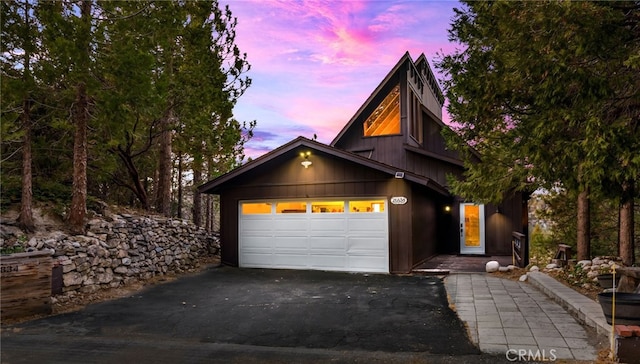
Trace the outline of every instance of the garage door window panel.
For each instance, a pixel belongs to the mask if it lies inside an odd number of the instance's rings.
[[[344,209],[345,201],[322,201],[320,202],[312,202],[312,213],[344,213]]]
[[[349,201],[349,211],[355,213],[383,213],[385,210],[385,200],[355,200],[353,201]]]
[[[307,206],[307,202],[293,201],[286,202],[277,202],[276,207],[276,212],[279,214],[291,214],[291,213],[295,214],[302,213],[302,214],[306,213]]]
[[[263,203],[242,203],[242,214],[246,215],[265,214],[272,214],[272,203],[267,203],[261,202]]]

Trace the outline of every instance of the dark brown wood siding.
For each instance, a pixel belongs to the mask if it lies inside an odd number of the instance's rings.
[[[327,155],[312,155],[309,158],[313,163],[307,170],[300,165],[301,159],[297,151],[283,159],[266,163],[242,175],[220,191],[221,199],[221,257],[224,264],[238,266],[238,202],[242,200],[259,200],[291,198],[352,197],[384,197],[389,201],[392,196],[403,196],[408,198],[409,203],[402,205],[393,205],[388,202],[389,222],[389,239],[390,273],[408,273],[412,267],[412,244],[411,191],[410,182],[360,165]]]
[[[439,234],[438,232],[440,219],[439,215],[443,213],[443,204],[440,200],[440,197],[435,195],[425,188],[418,186],[414,186],[412,193],[413,200],[412,207],[412,225],[413,237],[412,252],[413,256],[412,265],[418,264],[437,253]]]
[[[390,196],[400,196],[407,197],[408,201],[405,205],[397,205],[389,204],[389,215],[390,227],[389,231],[390,249],[389,253],[390,259],[390,273],[406,273],[410,272],[413,266],[412,247],[413,238],[412,223],[412,212],[414,201],[411,191],[411,187],[409,183],[404,180],[394,178],[389,185]]]
[[[423,148],[428,151],[439,154],[446,157],[457,159],[459,159],[458,152],[450,150],[446,147],[446,143],[442,134],[442,126],[440,125],[425,113],[423,111],[424,131],[423,140],[424,138]]]
[[[405,156],[401,146],[403,142],[404,138],[402,135],[393,135],[370,137],[362,137],[362,131],[360,131],[360,135],[355,136],[350,140],[349,147],[344,149],[348,151],[353,152],[361,156],[403,169],[405,164]]]
[[[233,196],[223,193],[220,197],[220,233],[221,239],[220,254],[222,264],[233,266],[238,266],[238,207],[237,200]]]
[[[486,253],[489,255],[511,255],[512,251],[512,232],[514,231],[522,233],[526,235],[527,233],[521,225],[523,206],[521,193],[518,193],[506,199],[498,205],[487,205],[485,209],[486,229]]]
[[[463,167],[450,163],[409,151],[405,153],[407,160],[406,169],[416,174],[430,178],[442,186],[448,185],[447,180],[448,175],[459,177],[462,175]]]

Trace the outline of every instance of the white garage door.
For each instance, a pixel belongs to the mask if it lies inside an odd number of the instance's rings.
[[[373,272],[389,272],[388,216],[386,199],[380,198],[367,199],[355,198],[335,200],[288,200],[266,201],[240,201],[239,206],[239,263],[240,267],[267,268],[306,269],[342,271]]]

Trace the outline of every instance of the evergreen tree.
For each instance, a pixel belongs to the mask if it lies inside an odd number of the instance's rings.
[[[243,124],[234,119],[232,110],[236,101],[251,83],[245,75],[250,66],[235,44],[235,20],[228,7],[220,9],[216,1],[185,2],[181,1],[119,1],[99,2],[87,1],[2,2],[2,151],[3,155],[2,206],[18,200],[21,182],[27,194],[30,174],[34,175],[34,199],[68,202],[68,196],[72,197],[68,215],[72,232],[83,233],[89,196],[97,197],[113,203],[133,205],[147,209],[155,205],[167,215],[166,206],[171,207],[171,178],[175,168],[172,161],[179,155],[184,173],[188,168],[199,177],[212,165],[203,161],[217,161],[217,168],[223,173],[243,160],[243,144],[250,137],[254,122]],[[24,208],[30,207],[29,195],[22,196]],[[35,146],[31,158],[28,147],[31,143]],[[162,202],[153,201],[160,191]],[[30,158],[34,171],[28,172]]]
[[[22,162],[21,205],[18,223],[23,230],[31,232],[35,229],[32,210],[33,191],[32,184],[32,119],[33,95],[37,86],[32,69],[39,41],[39,31],[33,15],[32,3],[28,1],[22,2],[2,2],[2,50],[2,86],[3,104],[2,111],[4,123],[3,132],[3,142],[10,133],[9,129],[16,124],[7,121],[7,119],[16,121],[22,135]]]
[[[48,57],[49,64],[46,72],[60,85],[60,92],[65,95],[68,106],[69,119],[74,128],[72,185],[71,202],[68,217],[70,232],[81,235],[85,229],[87,194],[88,130],[94,111],[94,97],[99,83],[95,76],[95,66],[98,61],[98,48],[103,39],[99,23],[95,14],[100,12],[91,0],[66,2],[55,1],[41,3],[38,10],[38,16],[43,26],[43,51]]]
[[[446,135],[450,146],[461,151],[465,157],[467,170],[464,180],[451,180],[455,193],[480,201],[498,201],[506,191],[561,187],[576,192],[578,197],[577,218],[577,243],[578,259],[590,259],[589,229],[589,193],[621,190],[612,186],[636,185],[640,169],[640,159],[635,151],[640,147],[637,68],[630,63],[638,53],[638,3],[554,2],[497,2],[466,2],[463,9],[456,9],[449,40],[461,43],[464,48],[442,58],[437,67],[446,73],[445,87],[449,102],[448,110],[458,132]],[[482,160],[477,164],[467,150],[471,145],[480,153]],[[627,106],[623,112],[614,113],[622,104]]]

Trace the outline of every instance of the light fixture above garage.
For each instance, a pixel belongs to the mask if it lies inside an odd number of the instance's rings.
[[[306,152],[301,152],[299,155],[305,159],[301,162],[302,167],[303,165],[305,169],[309,167],[313,163],[307,158],[310,156],[310,152],[308,151]]]

